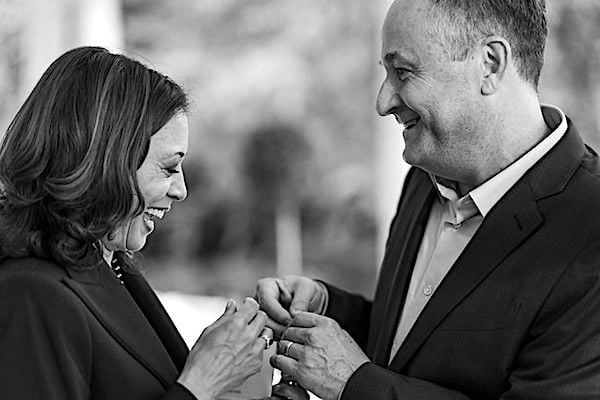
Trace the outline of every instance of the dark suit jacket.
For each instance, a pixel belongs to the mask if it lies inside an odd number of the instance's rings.
[[[559,143],[509,190],[484,219],[479,229],[431,298],[389,366],[389,353],[434,195],[432,184],[426,173],[413,168],[407,177],[396,216],[392,224],[375,297],[372,303],[329,286],[330,300],[327,314],[335,319],[361,344],[372,361],[362,366],[350,379],[343,392],[342,399],[541,399],[547,400],[600,399],[600,181],[597,155],[584,146],[579,135],[569,121],[569,129]]]
[[[96,399],[111,400],[138,399],[189,400],[195,398],[180,386],[174,384],[185,361],[188,349],[152,290],[141,275],[126,274],[124,278],[126,285],[122,285],[102,261],[91,270],[79,271],[63,268],[55,264],[37,259],[8,259],[0,264],[0,399],[23,400],[49,399],[64,400]]]

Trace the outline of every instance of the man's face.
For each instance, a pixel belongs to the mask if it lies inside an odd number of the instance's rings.
[[[396,0],[388,12],[383,28],[382,61],[386,71],[386,77],[381,87],[377,101],[377,110],[380,115],[393,115],[399,123],[404,125],[405,150],[403,156],[406,162],[424,169],[439,176],[459,181],[461,176],[477,158],[474,152],[480,140],[476,122],[480,90],[475,57],[468,57],[465,61],[457,62],[450,60],[445,54],[439,43],[433,40],[426,30],[428,24],[435,23],[423,8],[427,0]]]

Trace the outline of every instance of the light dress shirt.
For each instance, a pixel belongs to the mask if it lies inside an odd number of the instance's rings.
[[[454,189],[444,186],[431,174],[431,178],[438,195],[433,204],[416,260],[400,321],[393,342],[390,355],[390,362],[409,333],[420,314],[452,266],[469,242],[481,224],[485,217],[494,206],[518,180],[546,154],[550,151],[563,136],[568,128],[565,114],[559,108],[543,104],[542,111],[546,123],[552,132],[531,149],[503,170],[461,198]]]

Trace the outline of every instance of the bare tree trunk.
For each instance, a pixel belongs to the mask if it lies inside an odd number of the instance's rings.
[[[275,218],[276,232],[277,276],[294,275],[301,275],[303,270],[302,259],[302,250],[301,225],[299,208],[295,201],[288,199],[284,199],[277,205]]]

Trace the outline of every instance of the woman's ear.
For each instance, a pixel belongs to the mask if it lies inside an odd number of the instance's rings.
[[[496,36],[490,36],[482,40],[481,46],[483,65],[483,74],[481,84],[481,93],[484,95],[490,95],[494,93],[499,89],[507,70],[508,64],[512,57],[511,49],[509,43],[504,38]]]

